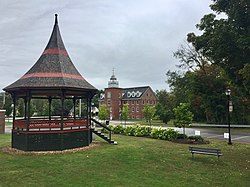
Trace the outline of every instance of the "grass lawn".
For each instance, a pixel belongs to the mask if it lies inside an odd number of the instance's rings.
[[[240,144],[234,143],[231,147],[224,141],[211,140],[209,145],[203,145],[203,147],[212,147],[221,148],[224,155],[218,160],[216,156],[196,155],[193,160],[188,150],[188,145],[182,144],[178,144],[166,141],[153,139],[114,135],[112,138],[118,141],[118,145],[114,145],[104,144],[91,150],[83,151],[75,153],[71,153],[51,155],[11,155],[2,152],[2,148],[10,145],[10,134],[0,134],[0,187],[11,186],[11,187],[32,186],[93,186],[97,187],[110,186],[156,187],[163,186],[232,186],[236,186],[240,187],[249,186],[250,176],[250,144]]]

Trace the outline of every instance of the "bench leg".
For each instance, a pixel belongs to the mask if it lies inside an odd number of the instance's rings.
[[[194,153],[192,153],[192,160],[194,157]]]

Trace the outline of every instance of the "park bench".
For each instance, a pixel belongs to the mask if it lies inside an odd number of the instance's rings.
[[[224,156],[223,155],[220,149],[214,148],[202,148],[189,146],[189,150],[192,154],[192,159],[194,156],[194,154],[202,154],[209,155],[218,156],[219,159],[220,156]]]

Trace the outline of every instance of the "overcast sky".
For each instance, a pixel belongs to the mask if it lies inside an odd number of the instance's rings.
[[[212,0],[60,0],[42,0],[38,1],[34,0],[0,0],[0,90],[7,86],[18,79],[27,72],[38,59],[45,48],[51,34],[54,23],[54,14],[58,13],[59,26],[64,43],[72,61],[85,79],[98,89],[105,88],[114,68],[121,88],[137,86],[150,86],[155,90],[168,89],[165,73],[169,70],[177,70],[176,65],[179,61],[173,57],[173,52],[177,50],[185,41],[187,33],[192,32],[197,32],[195,25],[199,22],[203,15],[211,12],[209,6]]]

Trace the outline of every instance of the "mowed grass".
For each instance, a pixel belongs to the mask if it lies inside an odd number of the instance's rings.
[[[2,148],[10,145],[10,134],[0,135],[0,186],[20,187],[25,186],[92,186],[100,187],[108,186],[136,186],[140,187],[177,186],[249,186],[250,178],[250,144],[239,144],[235,143],[231,146],[227,145],[225,141],[221,141],[211,140],[209,145],[202,145],[202,147],[212,147],[221,148],[224,155],[219,160],[216,156],[196,155],[193,160],[188,150],[188,145],[182,144],[178,144],[166,141],[153,139],[114,135],[112,138],[118,141],[118,145],[104,144],[91,150],[84,151],[73,153],[50,155],[11,155],[2,152]]]

